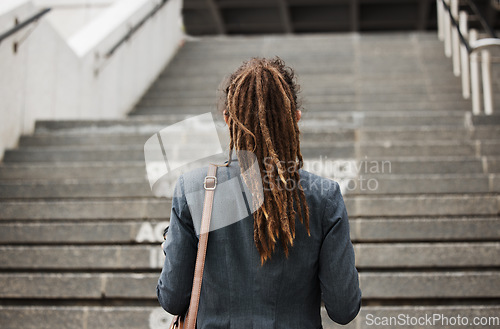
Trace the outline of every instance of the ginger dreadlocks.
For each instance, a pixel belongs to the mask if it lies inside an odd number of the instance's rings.
[[[278,56],[270,60],[263,58],[253,58],[243,63],[229,78],[224,95],[224,114],[228,116],[228,123],[230,135],[230,149],[252,151],[257,158],[262,178],[264,197],[262,205],[254,214],[254,241],[263,265],[271,256],[275,249],[276,243],[279,239],[287,257],[295,237],[295,224],[296,216],[304,224],[309,234],[309,210],[301,184],[298,170],[304,165],[300,147],[298,121],[296,116],[298,87],[295,82],[294,72]],[[244,157],[245,152],[237,152],[242,172],[250,166],[249,159]],[[252,185],[252,181],[246,183]]]

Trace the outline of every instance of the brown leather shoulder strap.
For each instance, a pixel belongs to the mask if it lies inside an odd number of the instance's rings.
[[[217,179],[216,175],[217,171],[217,166],[213,164],[209,164],[208,173],[204,181],[205,194],[199,240],[192,290],[189,309],[187,314],[186,325],[186,329],[195,329],[202,282],[208,238],[210,227],[214,194],[217,183]]]

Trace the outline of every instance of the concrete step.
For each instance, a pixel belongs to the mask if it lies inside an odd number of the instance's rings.
[[[496,140],[500,139],[500,127],[494,126],[478,126],[473,129],[449,127],[438,127],[430,126],[410,127],[400,128],[396,127],[388,128],[372,128],[368,127],[360,128],[319,129],[309,126],[305,126],[301,131],[301,140],[305,142],[321,142],[334,141],[338,142],[355,141],[412,141],[416,140],[423,141],[439,141],[448,140],[461,141],[478,139],[487,140]],[[45,132],[47,133],[38,133],[31,135],[25,135],[20,138],[19,147],[82,145],[113,145],[117,146],[124,145],[143,145],[152,133],[145,134],[125,133],[116,134],[111,132],[90,135],[86,133],[78,134],[73,132],[66,134]]]
[[[429,175],[409,176],[387,175],[360,175],[354,178],[348,178],[341,180],[340,185],[343,189],[345,195],[380,195],[389,194],[400,195],[442,193],[448,194],[483,193],[500,193],[500,176],[490,175],[486,176],[466,175]]]
[[[0,322],[8,329],[22,328],[27,329],[53,329],[63,324],[66,329],[104,328],[112,329],[131,328],[138,328],[159,329],[164,328],[171,322],[171,316],[158,306],[28,306],[6,305],[0,307]],[[373,328],[374,324],[385,320],[401,318],[411,325],[412,321],[429,318],[429,324],[444,329],[451,329],[457,326],[449,325],[450,321],[457,321],[457,315],[460,315],[460,324],[465,317],[470,324],[474,318],[486,319],[485,325],[480,327],[486,329],[498,329],[498,322],[491,321],[488,325],[488,318],[494,321],[500,311],[500,306],[484,304],[469,304],[462,305],[403,306],[363,306],[357,318],[342,328],[351,329],[368,329]],[[321,310],[322,324],[324,329],[331,329],[338,328],[338,324],[330,320],[323,306]],[[396,325],[385,325],[384,328],[391,329],[396,329],[400,328],[396,321]]]
[[[437,90],[432,86],[399,86],[382,88],[374,86],[362,87],[357,83],[339,85],[340,83],[329,82],[319,86],[301,85],[301,103],[310,105],[319,104],[341,103],[345,104],[375,102],[400,103],[417,103],[429,106],[433,103],[455,104],[459,109],[467,105],[467,110],[471,109],[471,102],[462,98],[461,89],[455,88]],[[221,94],[217,91],[218,87],[214,85],[205,85],[188,89],[176,90],[172,88],[167,89],[161,84],[146,93],[139,104],[141,106],[211,106],[220,100]],[[498,104],[500,100],[500,95],[494,97],[494,104]],[[494,90],[500,91],[500,87],[494,85]]]
[[[413,127],[396,128],[389,130],[385,128],[382,129],[370,128],[359,129],[355,131],[357,141],[408,141],[412,140],[427,141],[435,141],[452,140],[456,141],[472,139],[489,140],[496,140],[500,139],[500,127],[492,126],[489,129],[485,127],[475,127],[471,130],[452,127],[419,126],[412,128]],[[305,140],[307,132],[303,133]],[[330,140],[335,140],[335,138],[331,138]],[[320,135],[324,135],[323,131]]]
[[[192,115],[186,114],[164,114],[160,116],[144,117],[138,117],[109,120],[40,120],[36,121],[35,128],[35,133],[42,132],[54,132],[52,131],[63,132],[66,130],[71,130],[76,132],[80,129],[86,128],[81,132],[90,132],[99,129],[108,130],[107,133],[114,133],[118,134],[124,131],[128,133],[134,132],[139,134],[142,133],[148,133],[160,127],[160,129],[168,125],[181,121],[190,117]]]
[[[62,200],[40,201],[17,201],[1,202],[0,215],[0,220],[49,220],[82,219],[92,219],[96,220],[107,219],[133,219],[137,220],[148,219],[162,219],[170,217],[171,205],[171,200],[150,198],[146,199],[128,199],[123,198],[115,200]]]
[[[319,159],[362,159],[366,157],[371,159],[415,157],[452,156],[463,156],[467,157],[482,156],[500,156],[500,142],[494,141],[456,141],[422,142],[402,141],[400,142],[370,142],[354,143],[350,142],[326,143],[301,143],[301,151],[304,158]],[[79,146],[71,147],[67,146],[49,147],[28,147],[5,151],[4,162],[57,162],[140,161],[144,159],[144,146],[130,146]],[[197,147],[188,145],[182,148],[187,155],[197,151]]]
[[[344,195],[425,194],[443,193],[452,194],[479,193],[500,193],[500,175],[490,174],[481,174],[415,175],[356,173],[352,174],[326,170],[315,173],[339,182]],[[153,195],[147,180],[144,176],[115,179],[84,179],[44,180],[0,181],[0,199],[13,199],[94,198],[112,198],[149,197]],[[177,178],[173,177],[168,180],[169,186],[173,187]],[[173,188],[166,192],[168,196],[172,196]]]
[[[480,158],[462,157],[411,157],[403,158],[385,158],[381,159],[377,158],[370,159],[366,158],[357,160],[353,163],[355,167],[354,171],[360,174],[374,173],[409,174],[448,174],[453,173],[457,174],[478,173],[495,173],[500,166],[500,159],[496,157],[484,157]],[[322,172],[323,168],[328,169],[329,162],[328,158],[316,158],[308,159],[308,167],[304,168],[311,171]],[[351,166],[349,159],[339,159],[333,158],[332,166]]]
[[[360,311],[356,319],[344,327],[347,329],[369,329],[375,327],[375,322],[387,329],[398,329],[404,326],[413,327],[420,327],[433,326],[443,329],[449,329],[456,328],[458,323],[466,323],[471,324],[475,321],[480,324],[482,320],[484,325],[478,325],[482,328],[497,328],[499,322],[497,314],[500,307],[496,305],[465,303],[465,305],[459,305],[403,306],[363,306]],[[333,323],[326,314],[326,310],[322,309],[321,312],[324,329],[331,329],[338,328],[338,324]],[[418,325],[419,321],[424,325]],[[452,326],[450,323],[456,323]]]
[[[160,74],[161,78],[167,78],[181,76],[218,76],[222,78],[226,75],[230,74],[236,70],[241,64],[243,60],[234,60],[234,58],[250,58],[252,54],[244,52],[241,56],[234,57],[224,65],[224,63],[214,65],[210,64],[203,66],[195,65],[196,61],[191,61],[178,65],[173,65]],[[288,65],[292,67],[297,74],[314,74],[318,73],[339,74],[345,74],[354,73],[354,62],[347,57],[341,58],[333,63],[332,58],[333,54],[330,54],[318,61],[318,63],[309,63],[301,61],[295,61],[283,53],[282,59],[286,61]],[[416,69],[410,69],[416,73],[421,73]],[[382,71],[388,66],[378,70]]]
[[[297,80],[302,90],[306,91],[301,96],[309,95],[310,91],[313,96],[317,90],[321,91],[330,90],[334,95],[340,91],[359,94],[377,91],[383,93],[393,93],[399,91],[413,92],[417,91],[421,92],[425,91],[432,94],[437,93],[461,93],[461,87],[460,80],[453,76],[446,75],[434,76],[423,75],[413,76],[410,80],[407,76],[400,77],[394,76],[390,78],[382,76],[357,76],[353,74],[344,74],[346,75],[320,73],[316,74],[300,74]],[[187,92],[191,90],[202,91],[209,93],[208,95],[215,95],[224,77],[212,76],[179,76],[174,79],[160,76],[156,82],[151,86],[149,91],[178,92]]]
[[[427,73],[429,74],[439,72],[452,76],[451,71],[452,68],[451,61],[440,59],[428,61],[420,65],[407,65],[410,63],[417,63],[419,59],[417,54],[412,54],[404,57],[386,56],[379,56],[361,57],[357,61],[352,57],[352,53],[346,53],[338,55],[334,53],[326,53],[322,56],[311,59],[307,58],[311,61],[306,63],[302,58],[297,58],[298,54],[290,55],[280,51],[280,56],[288,66],[292,67],[295,73],[299,75],[326,74],[347,74],[366,75],[370,76],[377,75],[382,76],[387,73],[396,76],[405,76],[410,75],[423,76]],[[234,60],[235,58],[240,59],[245,59],[255,56],[247,52],[243,52],[239,55],[228,59],[226,63],[222,62],[216,64],[210,62],[203,66],[195,65],[202,58],[191,57],[186,62],[176,65],[174,64],[165,70],[160,76],[163,78],[173,78],[181,76],[218,76],[222,78],[226,75],[230,74],[236,70],[241,64],[243,60]],[[303,55],[308,56],[308,53]]]
[[[155,289],[158,279],[158,273],[59,273],[0,273],[0,298],[5,299],[44,299],[48,300],[53,299],[79,299],[90,300],[113,299],[156,299],[156,293]]]
[[[354,100],[363,100],[371,96],[376,99],[380,99],[385,96],[390,100],[400,99],[407,100],[411,97],[417,100],[462,100],[461,88],[452,87],[443,87],[438,89],[434,89],[424,84],[381,86],[374,83],[371,85],[361,85],[360,82],[342,83],[324,79],[323,85],[317,80],[312,83],[308,83],[304,82],[300,84],[302,97],[307,99],[312,98],[329,96],[333,99],[334,96],[345,96],[358,97]],[[184,89],[176,88],[164,88],[159,84],[155,84],[143,97],[148,99],[161,98],[171,99],[176,98],[184,99],[187,98],[207,98],[212,103],[220,96],[217,86],[213,85],[202,85]]]
[[[350,219],[351,239],[356,242],[407,242],[411,241],[418,242],[443,242],[448,241],[452,242],[473,241],[499,241],[500,235],[500,219],[497,215],[492,217],[461,217],[437,218],[433,217],[421,218],[364,218]]]
[[[156,293],[155,289],[158,279],[158,273],[16,273],[0,273],[0,298],[5,299],[81,299],[90,300],[113,299],[149,299],[156,300]],[[442,272],[435,271],[431,272],[406,272],[398,273],[376,272],[360,272],[360,285],[365,299],[412,298],[439,299],[500,298],[500,272],[493,271]],[[73,284],[78,281],[78,285]]]
[[[128,199],[122,198],[118,200],[77,200],[23,201],[2,201],[0,211],[0,220],[36,220],[95,219],[124,219],[169,218],[171,203],[169,199]],[[469,215],[486,216],[497,216],[500,212],[500,195],[495,194],[475,195],[462,194],[448,195],[436,195],[389,196],[346,196],[345,201],[348,212],[351,218],[362,217],[380,217],[405,216],[409,217],[420,216],[465,216]]]
[[[399,269],[413,268],[430,269],[435,270],[441,268],[472,268],[476,270],[482,267],[498,267],[500,264],[500,243],[496,242],[488,243],[462,243],[381,243],[371,244],[367,243],[355,244],[354,247],[356,258],[356,267],[361,271],[383,269],[392,269],[393,271]]]
[[[128,161],[126,162],[77,162],[55,163],[3,163],[0,167],[0,179],[5,180],[19,180],[44,179],[66,179],[71,178],[75,179],[88,178],[102,178],[119,179],[125,177],[145,177],[146,172],[144,161]]]
[[[437,94],[429,94],[428,92],[414,91],[400,87],[402,88],[381,92],[374,88],[367,89],[364,91],[354,91],[359,88],[355,86],[351,87],[323,86],[314,90],[314,92],[308,92],[313,87],[304,87],[300,89],[304,90],[299,99],[301,105],[310,106],[318,104],[326,104],[335,108],[336,102],[356,108],[351,104],[359,104],[361,106],[371,102],[378,104],[384,102],[393,107],[397,104],[403,109],[426,106],[437,111],[442,110],[453,110],[452,104],[458,108],[471,111],[471,104],[469,100],[463,100],[458,91],[449,92]],[[215,93],[216,87],[207,91],[196,88],[192,88],[192,93],[197,95],[192,95],[188,92],[180,91],[173,91],[170,93],[181,93],[178,95],[167,95],[161,88],[157,89],[148,93],[138,105],[139,107],[154,106],[169,106],[173,107],[178,106],[215,106],[220,100],[221,94]]]
[[[34,135],[22,137],[19,150],[9,151],[0,170],[0,278],[0,326],[7,328],[165,328],[170,318],[157,304],[154,290],[163,258],[159,243],[170,214],[170,199],[153,199],[145,175],[142,145],[153,133],[185,118],[187,114],[200,114],[215,109],[218,98],[216,91],[222,78],[250,56],[278,54],[296,70],[303,92],[304,113],[301,127],[306,165],[327,176],[341,175],[364,299],[360,315],[347,328],[374,328],[368,321],[375,316],[439,314],[449,316],[498,316],[500,292],[500,146],[500,121],[495,117],[470,117],[470,101],[461,100],[460,80],[452,75],[451,61],[443,56],[443,45],[433,33],[414,33],[360,34],[211,38],[186,43],[172,63],[154,84],[129,119],[98,122],[93,121],[39,122]],[[372,161],[390,163],[389,172],[372,171],[366,168]],[[357,170],[336,172],[327,165],[353,164]],[[377,188],[373,191],[361,188],[362,178],[376,180]],[[323,328],[329,329],[338,327],[327,318],[323,307]],[[435,327],[446,328],[456,327],[438,323]],[[400,325],[381,325],[385,328],[400,328]],[[500,323],[483,327],[496,329]],[[500,92],[500,81],[493,85]]]
[[[330,124],[327,128],[335,127],[338,123],[363,125],[388,126],[400,125],[409,126],[422,125],[426,126],[443,125],[459,125],[463,127],[466,116],[466,112],[450,110],[424,111],[411,111],[405,112],[390,110],[377,111],[373,110],[357,112],[349,111],[317,111],[309,110],[303,112],[303,120],[300,121],[299,126],[304,127],[313,127],[317,129]],[[84,120],[36,121],[35,133],[59,132],[64,133],[74,132],[78,134],[99,132],[116,134],[125,133],[133,133],[137,134],[155,132],[169,125],[179,122],[192,116],[192,114],[175,114],[171,113],[153,116],[135,116],[130,118],[113,120]],[[198,114],[210,112],[208,108]],[[202,106],[193,109],[203,110]],[[319,120],[324,124],[318,126]]]
[[[51,181],[15,182],[4,182],[0,181],[0,199],[30,199],[87,198],[112,198],[151,197],[153,194],[146,178],[137,177],[136,179],[126,179],[106,180],[96,179],[92,180],[86,179],[82,180],[68,179],[61,181]]]
[[[149,244],[154,243],[157,245],[163,241],[163,232],[165,227],[169,225],[169,221],[164,219],[147,219],[133,218],[135,219],[107,220],[103,219],[97,222],[93,221],[78,220],[74,221],[54,220],[56,221],[46,220],[38,222],[0,222],[0,244],[22,245],[33,244],[60,245],[76,244],[80,245],[105,244],[114,244],[118,245],[129,244]],[[36,231],[28,231],[33,229]]]
[[[319,73],[327,73],[331,68],[352,67],[359,73],[373,65],[373,70],[378,70],[382,71],[391,68],[391,65],[408,70],[415,70],[418,74],[422,73],[421,69],[424,69],[437,66],[442,70],[446,70],[447,74],[451,74],[452,62],[441,54],[437,56],[427,55],[425,62],[418,63],[422,55],[415,51],[406,53],[394,54],[356,53],[354,58],[352,49],[340,51],[336,51],[332,49],[324,49],[324,51],[307,52],[294,50],[294,52],[280,49],[278,55],[284,60],[286,64],[294,69],[298,74],[313,72],[318,70],[318,68],[326,68]],[[192,51],[185,49],[180,49],[181,55],[175,58],[163,73],[164,76],[169,73],[184,74],[191,75],[196,72],[200,75],[207,75],[228,70],[231,72],[242,64],[242,61],[248,58],[243,56],[251,53],[246,50],[240,52],[242,56],[222,57],[204,57],[203,66],[198,65],[200,56],[198,56]],[[410,67],[407,63],[412,62],[419,64]]]
[[[0,246],[0,269],[5,270],[28,271],[48,271],[53,270],[90,271],[94,270],[105,271],[119,270],[126,271],[161,269],[163,265],[164,255],[158,244],[148,246],[111,246],[107,245],[89,246]],[[485,242],[483,243],[393,243],[389,244],[381,243],[373,244],[367,243],[355,244],[354,248],[356,256],[356,267],[361,271],[383,269],[390,269],[395,270],[408,268],[429,269],[437,270],[441,268],[466,269],[475,269],[500,266],[500,242]]]
[[[331,52],[317,53],[310,58],[309,53],[298,52],[293,54],[279,50],[278,56],[299,75],[319,73],[326,74],[345,74],[350,72],[360,75],[373,72],[380,74],[387,72],[394,72],[399,75],[411,73],[419,76],[440,71],[452,77],[452,63],[444,57],[428,56],[424,63],[419,63],[421,55],[414,52],[397,54],[400,56],[392,54],[372,54],[365,55],[361,53],[345,52]],[[187,54],[182,61],[173,64],[162,73],[162,77],[172,76],[223,75],[235,71],[243,61],[255,56],[244,51],[241,56],[227,57],[221,57],[216,61],[209,61],[203,66],[196,65],[201,58]],[[303,57],[307,57],[308,62]]]
[[[345,76],[350,76],[346,82],[353,81],[361,81],[365,79],[369,81],[379,79],[390,83],[393,79],[397,80],[402,79],[433,80],[433,84],[441,83],[447,85],[460,85],[460,79],[451,74],[452,66],[450,62],[434,61],[428,65],[419,65],[420,58],[410,58],[404,63],[392,66],[386,62],[395,61],[398,59],[385,56],[380,57],[378,61],[372,60],[361,63],[362,59],[357,61],[347,62],[342,65],[333,64],[337,59],[334,54],[329,58],[330,63],[316,66],[318,67],[303,67],[294,64],[286,55],[281,56],[294,71],[299,78],[298,82],[301,83],[301,77],[319,75],[331,77],[328,83],[333,82],[340,83]],[[196,63],[205,59],[199,59],[178,69],[172,69],[164,71],[159,77],[158,83],[167,80],[177,80],[181,83],[185,80],[199,80],[212,81],[212,86],[217,86],[240,65],[234,64],[231,66],[209,69],[200,69]],[[497,80],[492,80],[494,90],[498,89],[498,84]],[[196,67],[191,70],[190,67]],[[238,57],[244,59],[246,57]]]
[[[456,101],[410,102],[397,101],[391,102],[363,102],[341,103],[323,103],[307,104],[307,101],[303,102],[302,111],[308,114],[318,112],[332,113],[337,112],[383,112],[387,111],[403,113],[417,112],[425,112],[423,114],[428,114],[426,112],[431,112],[444,111],[456,113],[470,111],[471,107],[470,102],[458,100]],[[146,105],[139,103],[133,112],[130,113],[131,117],[135,117],[140,115],[149,116],[175,114],[201,114],[210,111],[216,111],[216,100],[207,105],[191,106],[174,106]],[[425,125],[425,123],[420,124]]]
[[[491,115],[473,115],[472,118],[472,123],[477,126],[488,125],[492,125],[496,126],[500,125],[500,115],[499,113],[495,113]]]
[[[312,106],[315,104],[336,104],[368,103],[375,102],[400,103],[404,102],[413,103],[419,103],[428,105],[434,102],[455,102],[459,106],[470,103],[461,99],[461,95],[455,94],[439,94],[403,93],[396,92],[393,94],[365,94],[355,95],[326,93],[321,95],[308,93],[302,100],[305,105]],[[166,95],[162,93],[150,93],[141,99],[140,106],[210,106],[215,103],[218,99],[217,95],[204,96],[200,95],[194,97],[187,95],[178,96]]]
[[[31,329],[52,329],[56,328],[75,329],[98,328],[116,329],[129,328],[137,328],[160,329],[168,327],[171,321],[171,316],[160,307],[156,305],[152,307],[151,303],[139,303],[134,306],[87,306],[83,305],[75,306],[32,306],[28,305],[24,306],[0,306],[0,321],[4,329],[14,329],[18,328]]]
[[[119,245],[159,243],[163,241],[163,230],[169,223],[160,219],[104,220],[98,222],[79,220],[74,221],[54,220],[45,220],[38,222],[0,222],[0,245],[7,245],[62,245],[75,244],[79,245],[112,244]],[[421,218],[417,217],[401,218],[350,218],[351,238],[355,243],[386,242],[489,242],[500,240],[500,219],[497,215],[489,217],[433,217]]]
[[[236,51],[230,51],[222,49],[214,51],[212,60],[207,60],[203,55],[203,49],[191,50],[181,49],[179,56],[183,60],[175,60],[173,64],[165,70],[163,74],[173,72],[179,75],[184,72],[188,75],[193,75],[197,73],[201,75],[215,74],[227,71],[232,72],[244,61],[256,56],[265,57],[271,57],[278,56],[298,74],[314,72],[321,68],[328,70],[333,67],[352,67],[356,69],[355,73],[371,70],[381,72],[392,69],[391,64],[400,71],[413,72],[420,75],[427,68],[436,67],[440,71],[451,75],[452,62],[438,53],[424,55],[414,50],[407,51],[404,49],[392,50],[400,52],[396,55],[390,51],[386,51],[377,53],[368,51],[364,53],[354,49],[344,49],[340,51],[333,49],[319,49],[313,53],[309,50],[301,51],[297,49],[275,49],[274,52],[244,49]],[[205,66],[196,65],[201,61],[207,61]],[[228,65],[224,66],[223,61],[226,61]],[[425,61],[420,60],[425,57]]]
[[[445,216],[490,215],[497,216],[500,212],[500,195],[447,195],[446,194],[433,196],[428,195],[410,196],[367,196],[345,197],[346,207],[351,218],[360,217],[403,216]]]
[[[488,271],[482,272],[468,271],[466,272],[401,272],[397,273],[385,272],[368,272],[360,273],[360,286],[365,299],[392,299],[396,298],[401,299],[447,299],[488,298],[497,298],[500,294],[500,272],[496,271]]]
[[[412,158],[358,159],[341,159],[331,162],[332,167],[328,167],[330,160],[321,158],[305,158],[305,168],[313,172],[321,172],[329,168],[341,170],[346,165],[362,169],[353,169],[360,174],[371,174],[376,173],[383,174],[391,173],[397,175],[435,174],[466,174],[500,173],[500,157],[420,157]],[[144,161],[109,162],[63,162],[57,163],[43,162],[5,163],[0,166],[0,180],[7,181],[17,180],[22,181],[56,179],[62,180],[67,179],[123,179],[123,177],[145,177],[146,171]]]

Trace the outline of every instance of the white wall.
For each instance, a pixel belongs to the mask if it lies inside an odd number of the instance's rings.
[[[17,53],[13,53],[13,43],[23,38],[27,30],[23,30],[0,44],[0,157],[5,149],[14,147],[20,135],[31,133],[36,119],[93,119],[122,117],[129,112],[175,53],[183,38],[181,15],[182,0],[171,0],[110,58],[106,60],[102,57],[128,30],[130,25],[137,23],[155,6],[157,0],[119,0],[66,41],[47,20],[41,19],[31,33],[20,45]],[[11,6],[0,5],[0,31],[5,31],[13,25],[14,17],[21,19],[28,17],[39,11],[30,0],[11,0]]]
[[[49,7],[53,9],[47,16],[47,18],[62,37],[66,39],[70,37],[85,25],[89,23],[96,18],[117,0],[32,0],[34,5],[41,8]]]

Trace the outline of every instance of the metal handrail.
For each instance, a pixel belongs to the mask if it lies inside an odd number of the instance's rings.
[[[50,11],[51,11],[51,8],[45,8],[36,14],[16,25],[2,34],[0,34],[0,43],[4,40],[17,32],[21,30],[32,23],[36,22],[39,19]]]
[[[481,11],[479,10],[474,1],[470,0],[466,0],[468,5],[472,10],[478,19],[484,30],[488,33],[490,37],[495,38],[497,38],[496,32],[494,30],[487,22],[486,19]]]
[[[500,46],[500,38],[497,37],[493,29],[487,24],[482,15],[479,11],[477,11],[476,15],[480,15],[483,27],[486,29],[491,38],[485,38],[475,41],[473,45],[465,38],[460,29],[460,25],[454,17],[452,13],[451,7],[447,4],[445,0],[440,0],[447,11],[450,17],[451,24],[456,28],[459,37],[461,42],[467,50],[469,54],[481,49],[492,46]],[[474,5],[474,11],[478,10],[473,2],[469,0],[467,3]]]
[[[500,46],[500,38],[485,38],[477,40],[471,44],[472,50],[472,52],[483,49],[488,47],[495,46]]]
[[[111,47],[110,50],[105,53],[104,57],[107,59],[109,58],[126,42],[153,16],[169,1],[167,0],[161,0],[161,2],[156,5],[144,18],[135,25],[130,28],[128,32]]]
[[[481,113],[481,105],[480,70],[482,77],[482,90],[484,105],[484,113],[488,115],[493,114],[493,97],[491,77],[491,56],[488,48],[493,47],[500,46],[500,39],[495,37],[496,35],[477,8],[474,3],[472,8],[475,14],[481,21],[481,25],[486,26],[485,29],[491,37],[477,40],[477,30],[468,30],[468,14],[464,11],[458,12],[458,0],[437,0],[438,12],[438,33],[439,39],[444,40],[446,56],[453,58],[453,71],[456,76],[462,76],[462,94],[465,99],[472,97],[472,112],[476,115]],[[470,1],[466,1],[469,5],[474,2]],[[481,60],[481,70],[478,68]]]
[[[451,8],[445,0],[440,0],[448,13],[451,24],[454,26],[458,33],[459,38],[466,48],[469,54],[473,52],[473,50],[467,40],[463,35],[460,30],[460,27],[453,14]]]

